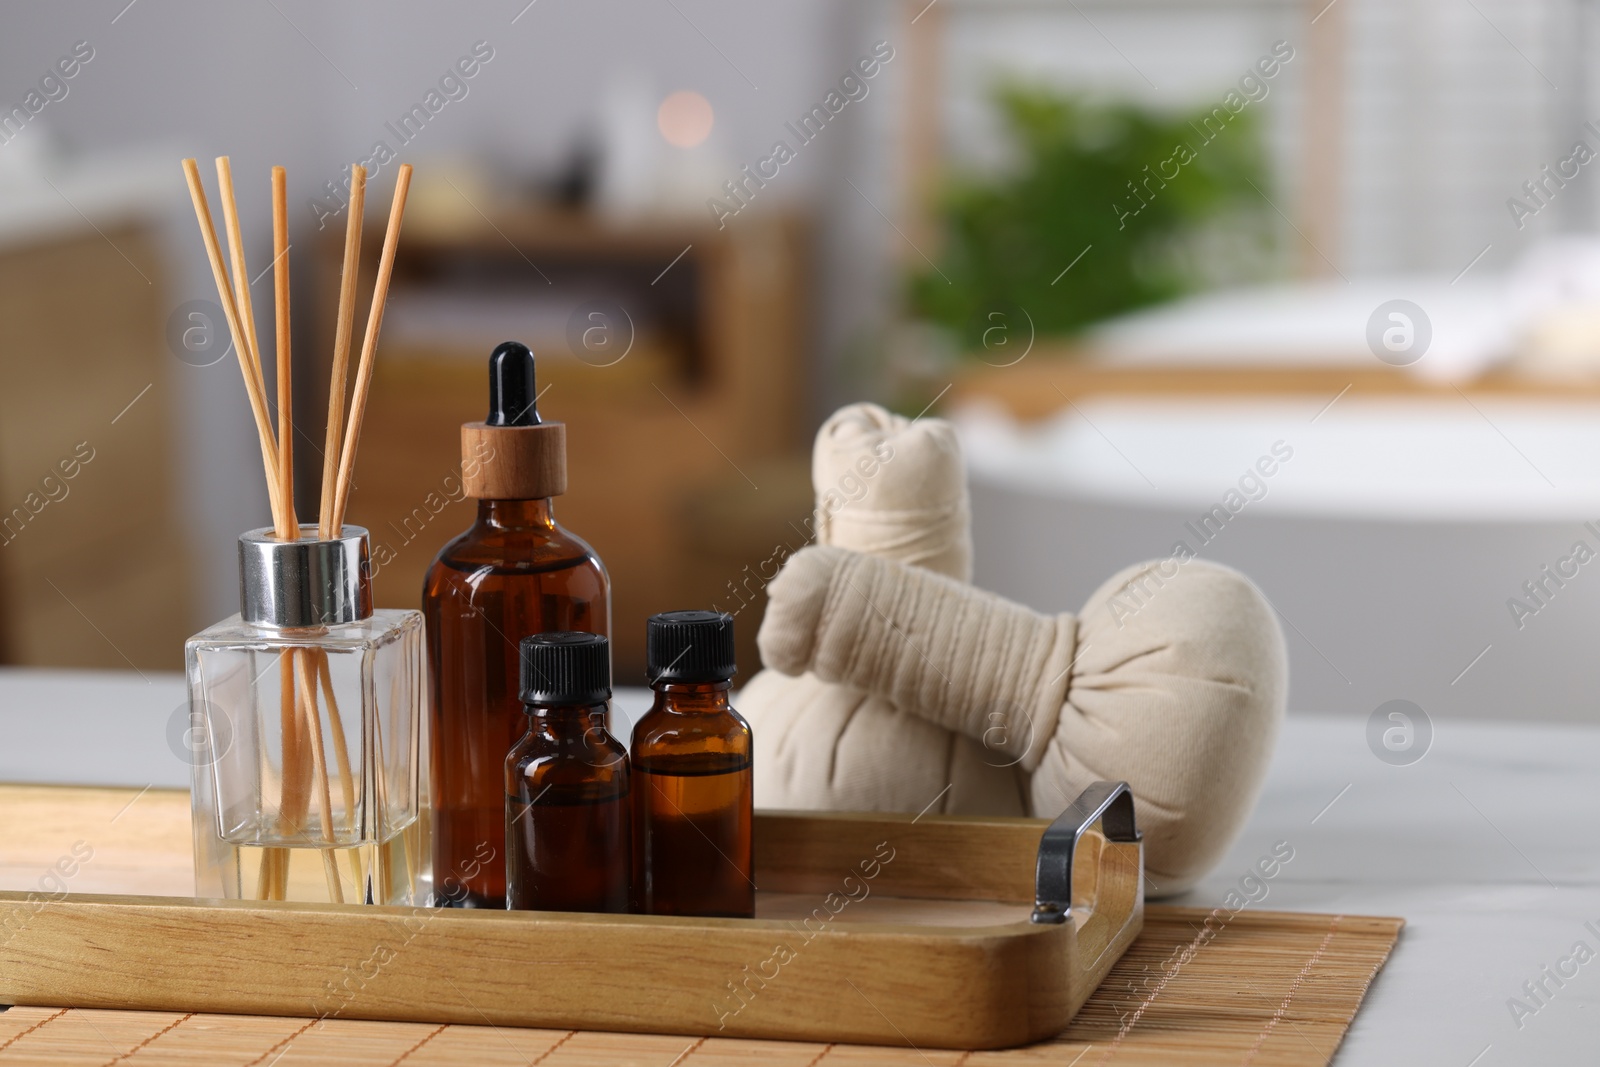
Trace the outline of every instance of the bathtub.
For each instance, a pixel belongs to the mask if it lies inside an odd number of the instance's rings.
[[[1275,607],[1287,637],[1291,666],[1290,709],[1368,715],[1389,699],[1410,699],[1432,718],[1596,719],[1600,664],[1600,404],[1468,399],[1386,401],[1345,397],[1328,406],[1326,399],[1254,401],[1107,400],[1081,403],[1049,422],[1023,427],[984,409],[969,408],[955,415],[969,462],[974,509],[976,583],[1046,611],[1075,610],[1111,573],[1137,560],[1170,555],[1181,540],[1199,555],[1248,573]]]

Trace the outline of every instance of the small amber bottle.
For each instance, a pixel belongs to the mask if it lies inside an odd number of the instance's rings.
[[[531,636],[521,642],[521,696],[528,718],[528,729],[505,759],[505,830],[508,908],[565,911],[624,912],[629,911],[631,853],[628,752],[606,729],[611,691],[608,639],[588,633],[563,632]]]
[[[490,355],[489,418],[462,426],[462,480],[465,494],[478,499],[476,524],[444,546],[427,574],[423,597],[432,699],[430,742],[434,877],[439,884],[450,883],[453,893],[435,899],[446,906],[505,908],[504,760],[526,725],[519,695],[519,640],[525,635],[557,631],[583,631],[609,636],[610,581],[593,549],[555,523],[551,498],[566,490],[565,425],[542,421],[537,409],[534,356],[525,345],[506,341]]]
[[[753,917],[755,909],[752,854],[753,805],[751,728],[730,705],[728,695],[736,671],[732,615],[709,611],[680,611],[654,615],[647,623],[647,670],[656,699],[633,729],[631,754],[634,779],[634,870],[636,907],[643,913],[692,916]]]

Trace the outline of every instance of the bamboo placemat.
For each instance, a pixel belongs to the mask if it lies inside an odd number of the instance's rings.
[[[0,1062],[105,1067],[124,1063],[254,1067],[376,1067],[474,1064],[486,1067],[613,1067],[630,1063],[655,1067],[713,1067],[757,1063],[779,1067],[845,1067],[868,1064],[890,1067],[1015,1067],[1050,1064],[1065,1067],[1249,1064],[1259,1067],[1304,1067],[1329,1063],[1377,970],[1384,964],[1403,923],[1398,919],[1245,911],[1228,920],[1202,910],[1150,906],[1144,932],[1064,1034],[1049,1043],[1000,1052],[960,1052],[467,1026],[19,1007],[0,1013]]]

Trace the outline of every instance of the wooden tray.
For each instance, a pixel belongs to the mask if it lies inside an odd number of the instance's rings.
[[[759,813],[756,825],[757,919],[747,920],[440,910],[112,896],[0,893],[0,1003],[71,1008],[112,1008],[773,1038],[969,1049],[1004,1047],[1041,1040],[1061,1032],[1143,926],[1142,857],[1130,794],[1122,783],[1096,783],[1057,820]]]
[[[963,1051],[491,1026],[90,1009],[19,1007],[0,1011],[0,1064],[112,1067],[153,1063],[245,1067],[612,1067],[623,1063],[653,1067],[958,1067],[1241,1067],[1324,1067],[1332,1059],[1376,972],[1382,967],[1402,924],[1399,919],[1257,911],[1252,905],[1229,917],[1202,909],[1149,905],[1144,930],[1063,1033],[1041,1044],[1006,1050]]]

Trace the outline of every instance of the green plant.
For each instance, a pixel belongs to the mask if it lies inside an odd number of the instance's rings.
[[[954,331],[964,349],[979,350],[994,313],[1024,308],[1039,336],[1070,336],[1096,320],[1172,298],[1201,286],[1210,273],[1205,239],[1220,229],[1252,235],[1256,245],[1266,230],[1266,168],[1254,111],[1245,105],[1235,112],[1221,106],[1172,115],[1129,103],[1097,103],[1049,89],[1008,86],[995,97],[1015,149],[1015,164],[997,176],[957,175],[948,182],[939,206],[944,242],[935,268],[917,272],[910,280],[910,304],[914,314]]]

